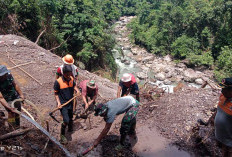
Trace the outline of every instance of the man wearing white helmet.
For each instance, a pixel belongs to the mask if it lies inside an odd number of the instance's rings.
[[[139,88],[135,78],[133,74],[128,73],[124,73],[119,83],[117,94],[117,96],[118,98],[124,96],[128,95],[129,93],[135,95],[136,95],[136,100],[139,101],[140,101],[139,92]]]

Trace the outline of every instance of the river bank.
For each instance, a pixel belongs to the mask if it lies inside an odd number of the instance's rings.
[[[131,72],[137,76],[138,80],[143,82],[147,81],[162,88],[169,87],[168,92],[173,92],[173,88],[180,82],[184,82],[189,86],[197,87],[198,88],[203,85],[205,81],[209,81],[213,86],[217,86],[216,85],[213,80],[213,71],[210,69],[199,69],[201,70],[196,69],[188,68],[184,62],[177,62],[169,55],[161,57],[150,53],[146,51],[147,50],[131,43],[129,37],[131,30],[127,28],[127,24],[136,17],[131,16],[129,17],[121,17],[119,21],[115,25],[114,29],[116,40],[119,46],[114,49],[115,53],[114,57],[119,68],[119,77],[126,72]]]

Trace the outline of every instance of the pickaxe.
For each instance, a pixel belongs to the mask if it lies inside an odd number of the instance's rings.
[[[69,100],[65,103],[55,109],[51,112],[50,111],[49,116],[52,116],[50,117],[56,121],[56,122],[60,123],[55,117],[53,114],[54,112],[60,109],[65,106],[69,103],[78,96],[76,94],[74,97]]]

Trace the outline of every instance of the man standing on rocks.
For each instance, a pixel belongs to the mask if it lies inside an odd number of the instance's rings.
[[[59,67],[58,68],[56,74],[56,79],[57,79],[63,75],[63,69],[64,65],[70,65],[72,69],[72,77],[74,78],[74,82],[75,82],[77,86],[78,82],[78,73],[79,75],[78,71],[77,66],[74,65],[74,60],[72,55],[68,54],[66,55],[62,58],[62,60],[64,64]],[[73,107],[73,112],[75,112],[76,108],[76,102],[74,102]]]
[[[135,95],[136,95],[136,100],[139,101],[140,101],[139,92],[139,88],[135,78],[133,74],[128,73],[124,73],[119,83],[117,94],[117,96],[118,98],[124,96],[128,95],[129,93]]]
[[[16,83],[13,77],[10,73],[10,72],[6,67],[5,65],[0,65],[0,102],[5,108],[8,112],[8,120],[13,126],[14,127],[20,127],[20,116],[14,112],[13,108],[10,107],[9,104],[16,99],[20,98],[24,100],[24,96],[20,88]],[[16,102],[14,105],[14,107],[21,111],[21,102]]]
[[[82,99],[85,105],[85,110],[87,110],[91,105],[95,105],[96,101],[95,103],[98,93],[98,86],[96,85],[94,80],[85,80],[79,83],[81,84],[79,85],[82,97]],[[88,96],[90,99],[89,103],[88,101]]]
[[[104,128],[98,137],[94,142],[92,146],[89,147],[86,151],[82,153],[82,156],[86,154],[98,145],[102,139],[106,136],[110,129],[117,115],[119,115],[125,113],[121,123],[120,134],[121,134],[120,143],[115,149],[120,150],[125,144],[125,140],[127,135],[134,139],[137,139],[135,130],[136,124],[136,116],[139,109],[139,102],[135,100],[132,96],[126,96],[124,97],[119,98],[106,102],[108,103],[103,104],[101,103],[96,106],[95,111],[95,116],[99,116],[103,117],[106,123]]]
[[[67,102],[74,97],[74,89],[77,93],[77,95],[80,95],[80,93],[72,76],[72,69],[71,65],[64,65],[63,68],[63,75],[56,80],[54,84],[55,98],[57,102],[57,106],[59,107],[63,104]],[[61,126],[61,132],[60,139],[61,143],[66,144],[67,144],[67,140],[65,136],[65,131],[67,124],[68,126],[68,130],[70,133],[73,129],[73,119],[72,121],[73,115],[73,101],[70,102],[70,103],[60,109],[61,113],[63,117],[63,122]]]
[[[231,157],[232,155],[232,78],[226,78],[222,80],[222,81],[219,85],[222,89],[221,93],[223,93],[220,96],[215,119],[215,135],[217,140],[221,143],[222,143],[222,151],[223,157]]]

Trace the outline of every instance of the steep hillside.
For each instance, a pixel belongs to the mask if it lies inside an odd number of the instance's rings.
[[[24,72],[18,68],[15,68],[11,70],[14,77],[19,84],[26,98],[36,104],[40,112],[45,120],[49,121],[50,128],[52,128],[55,130],[53,134],[58,138],[58,135],[60,131],[59,126],[55,125],[55,122],[47,115],[52,109],[56,108],[56,102],[54,97],[53,86],[55,79],[55,73],[58,66],[62,65],[62,61],[61,58],[42,48],[30,41],[24,38],[18,36],[12,35],[5,35],[0,37],[0,64],[6,65],[9,68],[14,67],[16,63],[18,65],[26,63],[31,63],[20,67],[33,77],[29,76]],[[117,87],[116,83],[112,83],[107,79],[102,78],[96,75],[83,70],[79,69],[80,77],[81,80],[88,79],[95,79],[99,87],[99,95],[97,100],[99,101],[111,99],[116,97],[116,91]],[[56,112],[56,116],[60,119],[59,112]],[[35,117],[36,115],[35,111],[29,110],[34,114]],[[1,105],[0,109],[4,110]],[[82,103],[79,100],[78,104]],[[46,140],[45,136],[44,138],[45,142]]]
[[[137,128],[138,141],[133,149],[133,153],[130,149],[122,152],[117,152],[113,149],[118,143],[119,132],[121,116],[118,117],[114,123],[109,134],[94,151],[90,152],[88,157],[103,156],[136,156],[136,154],[143,156],[165,156],[173,154],[184,157],[187,153],[180,152],[176,149],[167,149],[170,143],[175,143],[179,145],[184,149],[194,154],[209,155],[216,155],[220,154],[216,146],[210,150],[210,146],[214,146],[216,142],[212,137],[206,139],[200,138],[200,143],[198,138],[198,142],[195,141],[198,132],[192,132],[195,127],[202,128],[197,125],[197,119],[202,118],[206,121],[213,113],[209,110],[215,107],[219,94],[219,90],[214,90],[210,88],[204,89],[198,89],[187,87],[180,88],[176,93],[170,94],[161,94],[154,90],[154,85],[147,85],[147,89],[141,89],[141,105],[137,120],[138,121]],[[30,64],[19,66],[32,76],[30,76],[18,68],[11,69],[13,75],[25,94],[25,97],[37,105],[44,121],[48,121],[51,134],[59,140],[60,126],[48,116],[49,112],[56,107],[53,90],[53,84],[55,80],[55,73],[58,66],[62,64],[61,58],[42,48],[27,39],[13,35],[0,36],[0,64],[3,64],[10,68],[21,64],[30,63]],[[91,144],[97,137],[104,126],[104,122],[101,118],[93,116],[93,113],[88,120],[79,120],[75,121],[75,125],[74,132],[68,135],[69,144],[65,146],[73,155],[75,155]],[[64,155],[56,146],[49,143],[48,147],[44,150],[43,149],[48,138],[38,131],[32,131],[25,136],[15,138],[10,140],[6,140],[0,143],[2,145],[19,145],[24,149],[15,153],[23,155],[60,156]],[[99,87],[99,91],[98,102],[109,100],[116,97],[117,84],[84,70],[79,69],[80,76],[80,80],[89,79],[95,79]],[[30,106],[25,106],[35,117],[41,124],[41,119],[38,119],[38,115]],[[5,127],[0,127],[1,135],[10,131]],[[12,155],[12,151],[0,152],[0,156]],[[22,119],[22,126],[27,127],[32,127],[29,123]],[[149,91],[158,93],[153,97],[149,97]],[[56,112],[55,116],[61,121],[60,113]],[[168,139],[161,138],[157,132],[159,132]],[[204,129],[210,129],[212,134],[213,127],[210,126]],[[78,97],[78,104],[82,103]],[[3,110],[2,106],[0,104],[0,110]],[[77,106],[81,111],[81,105]],[[205,149],[199,149],[198,145]]]

